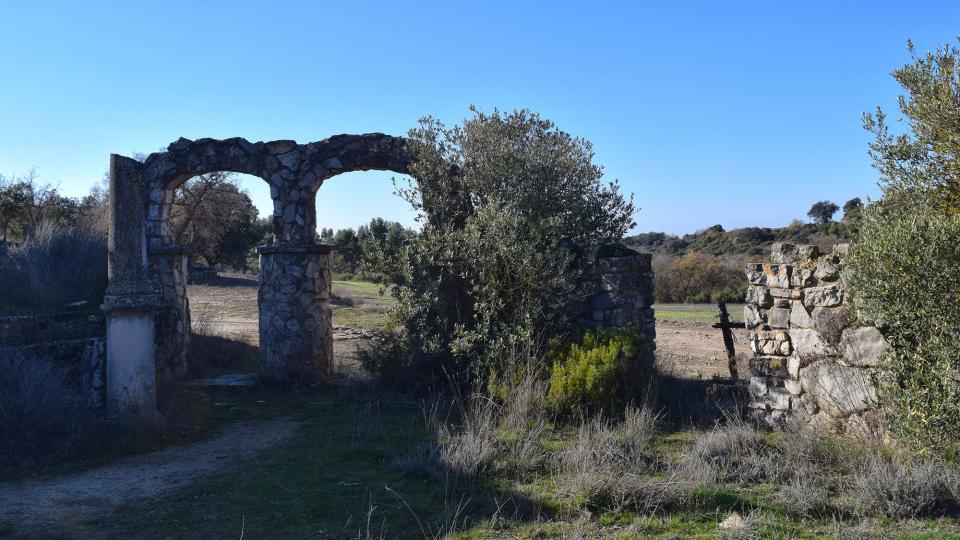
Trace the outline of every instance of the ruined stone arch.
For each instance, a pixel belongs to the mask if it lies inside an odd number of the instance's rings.
[[[186,373],[186,350],[190,330],[186,286],[186,251],[173,243],[169,223],[174,190],[189,178],[214,171],[229,171],[257,176],[268,183],[273,204],[273,243],[260,248],[260,287],[258,298],[260,315],[261,377],[283,384],[321,379],[328,374],[332,363],[332,327],[329,304],[330,280],[328,261],[329,247],[316,244],[315,194],[326,179],[348,171],[385,170],[408,175],[410,159],[404,138],[375,133],[360,135],[339,135],[303,145],[290,140],[251,143],[244,138],[191,140],[180,138],[163,151],[149,155],[142,163],[122,156],[110,156],[111,208],[109,266],[110,283],[103,306],[108,318],[108,405],[116,412],[128,406],[151,409],[156,406],[157,386],[162,391]]]

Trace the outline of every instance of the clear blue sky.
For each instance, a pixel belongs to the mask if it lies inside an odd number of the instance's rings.
[[[126,2],[6,1],[0,5],[0,173],[8,176],[36,168],[41,178],[79,196],[102,178],[110,153],[153,152],[179,137],[318,140],[337,133],[383,132],[401,135],[427,113],[453,124],[465,116],[470,103],[487,110],[528,107],[555,121],[564,130],[591,140],[609,179],[619,179],[641,207],[636,231],[690,232],[717,223],[729,228],[751,225],[778,226],[804,216],[812,201],[876,195],[876,176],[868,161],[860,114],[880,104],[892,112],[899,89],[888,73],[908,60],[904,42],[911,37],[921,51],[956,39],[960,26],[960,2],[499,2]],[[354,226],[376,216],[412,223],[405,204],[393,195],[388,173],[356,173],[331,179],[318,193],[319,226]],[[244,181],[261,210],[270,206],[266,187]]]

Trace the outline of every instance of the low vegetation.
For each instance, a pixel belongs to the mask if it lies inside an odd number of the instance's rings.
[[[56,366],[43,358],[29,357],[7,352],[0,359],[0,447],[0,473],[5,468],[33,467],[74,457],[83,450],[87,449],[101,436],[102,424],[98,411],[90,408],[80,391],[68,381],[69,375],[65,368]]]

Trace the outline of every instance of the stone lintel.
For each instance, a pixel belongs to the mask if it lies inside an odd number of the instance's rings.
[[[257,249],[258,254],[310,254],[312,253],[327,254],[333,251],[333,246],[329,244],[275,244],[271,245],[259,246]]]

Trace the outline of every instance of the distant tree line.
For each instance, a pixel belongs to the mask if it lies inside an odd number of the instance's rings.
[[[405,243],[417,237],[417,232],[400,224],[378,217],[372,219],[368,224],[362,225],[355,230],[351,228],[340,229],[322,228],[318,236],[320,242],[334,246],[334,252],[331,257],[331,269],[334,273],[345,274],[374,274],[373,267],[378,261],[395,259],[400,253]]]
[[[804,223],[797,220],[782,228],[746,227],[727,231],[719,224],[693,233],[681,236],[658,232],[644,233],[624,238],[627,245],[642,252],[654,254],[655,294],[658,302],[692,302],[741,301],[747,285],[742,269],[745,261],[766,259],[773,242],[811,243],[829,251],[835,243],[848,242],[858,227],[863,204],[860,198],[854,198],[844,203],[842,220],[838,222],[832,219],[841,207],[830,201],[820,201],[813,204],[807,214],[814,223]]]

